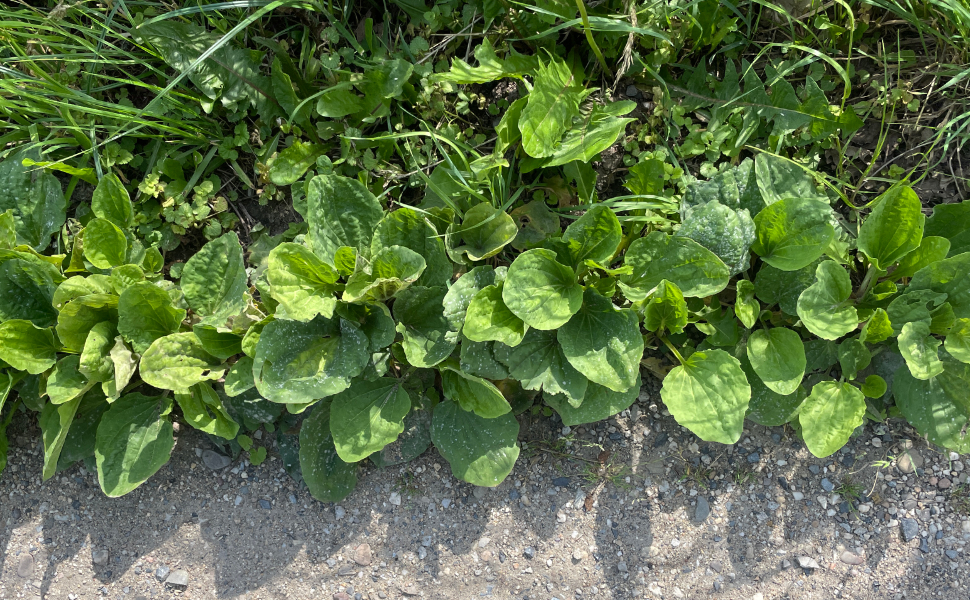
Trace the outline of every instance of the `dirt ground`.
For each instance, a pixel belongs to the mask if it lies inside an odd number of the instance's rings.
[[[41,484],[40,435],[23,414],[10,426],[10,463],[0,483],[0,598],[125,599],[171,598],[466,599],[483,597],[537,599],[715,598],[752,600],[853,598],[860,600],[970,597],[970,574],[965,545],[970,536],[963,464],[956,456],[931,450],[902,423],[871,424],[846,449],[826,459],[814,459],[789,430],[750,425],[738,444],[729,447],[698,441],[655,404],[655,384],[629,410],[604,423],[570,429],[552,419],[520,417],[523,454],[510,477],[496,489],[476,488],[453,478],[446,462],[432,450],[405,467],[363,467],[357,490],[339,506],[316,501],[286,474],[276,453],[257,468],[240,460],[217,472],[206,467],[200,457],[211,443],[192,428],[181,426],[171,462],[143,486],[124,498],[106,499],[92,474],[79,464]]]

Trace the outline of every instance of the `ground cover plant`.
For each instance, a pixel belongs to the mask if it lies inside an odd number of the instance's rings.
[[[179,8],[153,3],[15,5],[3,9],[0,176],[0,473],[6,461],[6,429],[18,413],[38,419],[44,451],[44,480],[82,460],[97,474],[106,495],[121,496],[148,480],[170,458],[175,421],[198,428],[228,452],[259,465],[274,446],[287,470],[321,500],[336,501],[352,493],[360,464],[401,465],[435,446],[456,477],[478,486],[496,486],[509,474],[519,454],[517,414],[555,415],[568,426],[605,420],[636,402],[644,377],[662,377],[661,399],[677,422],[707,442],[737,443],[746,421],[790,428],[816,457],[836,453],[867,420],[906,419],[933,444],[963,453],[970,447],[970,211],[962,169],[966,138],[967,8],[959,3],[842,2],[823,7],[697,2],[452,2],[421,3],[205,2]]]

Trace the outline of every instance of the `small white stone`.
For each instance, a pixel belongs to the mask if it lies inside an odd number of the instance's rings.
[[[389,499],[389,503],[395,506],[400,506],[402,503],[402,499],[400,494],[396,492],[391,492]]]
[[[804,496],[803,493],[796,491],[792,493],[794,500],[799,501],[803,500]]]
[[[679,539],[675,538],[671,540],[671,546],[677,548],[675,547],[679,547],[681,543]]]

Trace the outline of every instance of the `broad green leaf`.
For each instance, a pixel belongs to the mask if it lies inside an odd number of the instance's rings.
[[[838,362],[838,345],[833,341],[814,338],[809,340],[804,343],[806,354],[806,370],[810,372],[827,370]]]
[[[734,210],[715,201],[706,204],[688,209],[681,227],[675,235],[692,239],[718,256],[729,269],[732,276],[748,269],[750,261],[749,249],[756,238],[754,223],[746,209]]]
[[[635,240],[625,254],[625,265],[633,267],[633,273],[619,277],[619,284],[626,297],[632,301],[643,301],[661,281],[665,279],[677,285],[685,297],[707,297],[718,293],[727,286],[730,276],[729,268],[712,252],[691,239],[670,236],[660,231],[655,231],[646,237]]]
[[[359,325],[360,329],[367,337],[369,341],[369,350],[374,353],[384,349],[393,343],[396,335],[395,323],[387,306],[383,304],[355,305],[342,304],[338,308],[338,314],[344,318]]]
[[[477,262],[498,254],[503,248],[514,240],[519,230],[511,216],[504,211],[483,202],[476,205],[466,212],[461,224],[452,224],[448,230],[447,241],[449,253],[454,260],[461,261],[465,255],[470,262]]]
[[[84,296],[93,295],[108,295],[115,294],[114,283],[109,276],[101,275],[90,275],[85,277],[79,276],[70,277],[59,285],[52,298],[52,304],[56,309],[61,310],[71,301]]]
[[[383,215],[383,209],[372,193],[360,181],[335,175],[321,175],[313,178],[309,183],[307,196],[309,231],[307,238],[314,253],[326,262],[333,264],[335,254],[340,247],[347,246],[355,249],[359,255],[368,256],[373,234]]]
[[[874,374],[869,374],[860,389],[865,396],[871,398],[880,398],[886,394],[888,388],[887,383],[881,376]]]
[[[78,461],[94,457],[98,427],[103,415],[110,406],[101,390],[91,390],[82,396],[73,421],[70,425],[59,456],[57,460],[57,471],[61,472]]]
[[[755,171],[759,188],[765,204],[769,206],[786,198],[808,198],[824,202],[828,201],[827,197],[816,190],[814,177],[807,171],[792,161],[763,152],[757,155],[755,161]]]
[[[187,261],[183,270],[180,282],[187,304],[197,313],[203,316],[202,324],[218,326],[224,325],[229,318],[242,312],[246,306],[247,277],[242,250],[236,232],[230,232],[208,243]]]
[[[343,461],[350,463],[359,461],[382,449],[386,445],[395,441],[404,430],[403,420],[411,408],[411,401],[398,378],[381,378],[374,381],[354,381],[350,388],[334,396],[330,408],[330,428],[337,453]]]
[[[561,231],[560,219],[558,215],[550,210],[544,200],[535,200],[512,210],[511,215],[518,229],[512,245],[515,249],[522,251],[541,245],[543,241]]]
[[[753,327],[757,321],[761,311],[760,303],[755,298],[755,285],[749,280],[745,279],[741,279],[736,282],[736,293],[735,312],[737,317],[745,327],[749,329]]]
[[[602,105],[594,105],[583,118],[581,123],[567,131],[560,145],[556,148],[549,161],[542,165],[548,168],[578,161],[585,164],[615,143],[617,139],[624,131],[627,124],[637,119],[620,117],[636,109],[636,102],[625,100]]]
[[[106,395],[112,400],[117,399],[128,384],[139,364],[139,359],[126,344],[121,336],[115,337],[115,343],[109,353],[114,367],[114,379],[110,380],[102,385]]]
[[[25,166],[22,161],[27,158],[40,158],[35,151],[18,150],[0,162],[0,214],[11,210],[18,244],[25,244],[39,252],[47,248],[53,235],[59,230],[66,220],[66,201],[60,183],[56,177],[42,169]]]
[[[450,71],[433,75],[430,80],[434,82],[445,81],[462,84],[476,84],[486,83],[509,77],[514,77],[522,79],[524,75],[533,73],[539,66],[538,57],[533,55],[521,55],[510,49],[510,54],[505,60],[498,58],[488,38],[483,38],[481,44],[474,49],[474,56],[480,65],[473,67],[459,58],[454,58]]]
[[[770,427],[780,426],[786,424],[796,417],[801,404],[807,395],[803,386],[799,386],[794,393],[787,395],[781,395],[767,387],[762,380],[755,372],[748,357],[745,344],[739,344],[733,352],[739,361],[751,388],[751,396],[745,417],[758,424]]]
[[[115,173],[109,173],[100,179],[92,195],[91,204],[91,209],[96,217],[107,220],[123,230],[131,227],[134,223],[133,208],[129,193]]]
[[[55,328],[58,337],[65,350],[72,352],[82,352],[89,331],[96,325],[104,321],[118,322],[118,296],[111,294],[90,294],[72,300],[61,308],[58,317],[58,322]]]
[[[923,380],[929,379],[943,372],[943,364],[939,358],[939,347],[942,342],[931,335],[929,325],[924,322],[909,322],[904,325],[898,339],[899,350],[906,362],[913,377]]]
[[[892,324],[886,310],[878,307],[873,314],[863,327],[860,336],[860,341],[876,344],[886,340],[895,335]]]
[[[670,371],[662,383],[661,396],[668,409],[678,422],[703,440],[729,444],[736,443],[741,436],[744,418],[751,395],[751,389],[738,360],[723,350],[712,350],[694,352],[679,366]]]
[[[253,373],[257,389],[268,400],[280,403],[306,403],[333,395],[349,388],[352,379],[361,373],[370,360],[369,341],[357,325],[340,318],[328,319],[318,317],[309,323],[278,320],[269,322],[263,329],[255,350]]]
[[[526,107],[522,111],[519,121],[519,129],[522,135],[522,146],[526,153],[532,157],[541,158],[553,156],[561,141],[563,135],[569,128],[574,118],[580,116],[579,103],[585,96],[581,82],[576,82],[574,74],[567,64],[559,59],[551,58],[548,64],[540,64],[538,68]]]
[[[285,186],[294,184],[305,174],[308,169],[315,165],[318,157],[326,153],[327,149],[326,145],[307,143],[298,140],[278,154],[271,164],[268,173],[270,181],[274,184],[280,186]]]
[[[816,281],[817,262],[796,271],[783,271],[770,265],[764,265],[759,271],[754,281],[756,296],[768,306],[777,304],[786,313],[790,315],[797,315],[797,300],[801,293]]]
[[[126,259],[128,242],[123,231],[109,220],[97,218],[90,221],[84,231],[84,243],[83,247],[84,257],[96,267],[100,269],[108,269],[124,264]]]
[[[337,119],[359,112],[363,107],[362,99],[349,88],[349,83],[343,83],[327,90],[318,99],[316,105],[317,112],[320,116],[328,118]],[[347,87],[339,87],[342,85]]]
[[[802,405],[799,414],[799,420],[806,445],[812,454],[820,458],[827,457],[842,448],[848,441],[853,431],[864,422],[866,405],[863,393],[852,384],[833,381],[821,381],[813,387],[812,392]]]
[[[363,270],[358,270],[348,280],[341,299],[345,302],[383,302],[393,297],[419,279],[426,267],[425,259],[419,254],[403,246],[390,246],[381,250]]]
[[[299,453],[299,462],[303,478],[312,496],[322,502],[339,502],[348,496],[357,485],[357,466],[343,461],[337,453],[331,431],[331,405],[329,400],[318,404],[310,415],[301,425],[299,437],[300,446]]]
[[[57,462],[81,400],[81,395],[79,394],[74,398],[61,404],[50,403],[46,404],[40,416],[39,423],[41,429],[44,448],[44,463],[42,475],[44,481],[50,479],[56,472]]]
[[[567,322],[581,307],[583,298],[582,287],[577,283],[574,269],[557,262],[555,253],[546,249],[536,249],[519,254],[509,268],[503,292],[503,299],[508,308],[528,325],[536,329],[545,330],[557,329]]]
[[[339,247],[334,256],[334,266],[340,275],[346,279],[354,273],[356,269],[358,256],[356,249],[346,246]]]
[[[950,241],[946,238],[925,235],[922,239],[919,247],[902,258],[897,266],[889,276],[895,281],[905,277],[911,277],[920,270],[936,262],[943,260],[947,255],[950,249]]]
[[[837,352],[842,373],[847,380],[855,379],[858,372],[869,366],[872,356],[865,343],[858,338],[851,338],[845,340],[839,344]]]
[[[109,321],[105,321],[96,325],[90,330],[80,357],[78,370],[86,377],[93,382],[104,382],[114,378],[114,365],[111,359],[110,352],[115,343],[115,338],[118,334],[115,324]]]
[[[829,340],[834,340],[854,330],[858,324],[858,316],[855,307],[847,303],[852,291],[850,278],[845,268],[830,259],[819,264],[816,270],[816,282],[801,293],[797,303],[797,314],[808,330],[822,338]]]
[[[194,385],[209,380],[221,379],[226,367],[220,360],[206,352],[194,333],[174,333],[155,340],[143,355],[140,364],[140,374],[145,383],[160,389],[179,391],[186,391]]]
[[[427,410],[412,410],[404,419],[404,430],[396,440],[370,456],[371,461],[379,467],[385,467],[408,462],[423,454],[432,444],[430,431],[431,425],[431,413]]]
[[[616,392],[604,386],[591,382],[580,405],[576,406],[561,394],[543,394],[544,401],[555,410],[560,416],[564,425],[572,427],[578,425],[603,421],[629,408],[639,396],[642,383],[638,375],[636,384],[624,392]]]
[[[492,383],[481,378],[465,373],[452,360],[442,366],[441,372],[442,390],[445,397],[457,403],[463,410],[470,411],[481,417],[488,419],[497,418],[511,411],[511,407],[503,395]]]
[[[631,309],[616,309],[610,299],[587,287],[581,309],[564,325],[558,330],[557,338],[569,363],[590,380],[618,392],[627,391],[639,377],[639,362],[643,355],[644,345],[637,315]]]
[[[548,394],[564,394],[576,407],[582,401],[588,386],[588,379],[571,365],[564,355],[555,331],[543,331],[531,329],[526,334],[522,342],[515,347],[500,346],[495,349],[496,358],[508,367],[511,377],[521,382],[523,388],[530,390],[542,390]]]
[[[723,205],[736,210],[747,209],[753,219],[766,205],[757,183],[755,164],[752,159],[747,158],[736,166],[721,171],[708,181],[693,180],[688,182],[684,195],[684,202],[690,206],[696,206],[716,200]],[[630,188],[634,193],[658,195],[662,192],[664,172],[663,161],[654,158],[658,164],[652,169],[655,173],[654,180],[659,187],[636,190]],[[631,174],[635,169],[631,168]]]
[[[143,282],[130,287],[121,294],[118,301],[118,331],[132,346],[137,353],[144,353],[153,342],[159,338],[177,332],[186,315],[185,310],[175,308],[168,293],[153,283]]]
[[[930,264],[919,271],[913,276],[908,290],[930,290],[947,295],[946,299],[950,304],[957,318],[970,318],[970,251]]]
[[[15,219],[13,209],[8,209],[4,212],[0,213],[0,249],[11,249],[17,245]]]
[[[500,484],[511,471],[519,454],[517,442],[519,424],[510,412],[495,418],[485,418],[463,409],[454,401],[445,401],[438,404],[433,411],[431,434],[435,447],[450,464],[454,476],[471,484],[486,487],[494,487]]]
[[[0,360],[8,364],[16,370],[25,371],[33,375],[42,373],[55,364],[57,348],[55,344],[53,332],[48,328],[38,328],[29,321],[23,320],[10,320],[0,323]]]
[[[808,266],[821,256],[830,242],[835,238],[835,230],[832,224],[834,214],[828,203],[806,198],[786,198],[772,204],[759,212],[754,220],[757,238],[750,249],[760,256],[768,264],[785,271],[794,271]]]
[[[502,266],[494,270],[492,266],[484,265],[475,267],[463,275],[450,287],[443,300],[445,318],[449,321],[449,325],[452,330],[460,331],[465,321],[468,307],[474,297],[484,288],[504,281],[508,269]]]
[[[225,377],[224,390],[226,395],[230,397],[235,397],[251,389],[255,386],[255,382],[253,378],[253,359],[247,356],[243,356],[231,366]]]
[[[110,276],[114,292],[120,295],[131,286],[146,281],[145,273],[139,266],[132,264],[127,264],[112,269]]]
[[[467,338],[475,342],[497,341],[512,346],[518,345],[522,340],[528,328],[525,323],[508,309],[502,298],[504,282],[497,285],[490,285],[479,291],[469,303],[462,331]]]
[[[479,377],[495,381],[503,380],[509,378],[509,370],[505,365],[498,361],[495,355],[495,349],[502,346],[495,342],[475,342],[463,336],[460,342],[460,367],[463,372]]]
[[[234,421],[223,405],[219,396],[208,383],[199,383],[194,385],[186,392],[176,392],[174,396],[182,411],[184,418],[188,424],[197,429],[206,433],[230,440],[234,439],[239,431],[239,424]]]
[[[945,204],[939,204],[934,207],[932,215],[926,220],[924,235],[945,238],[950,242],[948,250],[950,257],[970,251],[970,202],[964,201],[959,203]]]
[[[919,433],[927,437],[930,442],[960,453],[970,453],[970,438],[964,435],[970,409],[967,392],[970,387],[970,365],[958,362],[949,357],[944,357],[944,369],[942,373],[927,380],[914,378],[908,367],[900,367],[893,376],[892,392],[900,411]]]
[[[644,302],[643,312],[644,318],[644,328],[649,331],[653,331],[663,336],[665,331],[674,334],[681,333],[687,324],[689,315],[687,305],[683,295],[678,287],[673,283],[662,279],[653,292]]]
[[[113,403],[103,416],[97,430],[95,456],[100,485],[108,497],[120,497],[135,489],[167,463],[174,445],[173,426],[169,418],[173,405],[172,399],[163,396],[151,397],[136,393],[126,395]]]
[[[906,292],[894,298],[887,308],[886,311],[895,335],[900,334],[905,323],[916,322],[925,322],[929,327],[933,321],[931,311],[936,310],[944,305],[948,295],[925,289],[915,290],[910,287]]]
[[[945,348],[948,353],[958,360],[966,363],[970,363],[970,318],[963,318],[958,320],[946,335],[945,344]]]
[[[910,186],[896,185],[876,199],[875,206],[860,228],[857,246],[872,262],[874,267],[884,271],[908,254],[919,247],[922,239],[925,218],[921,211],[922,206],[919,198]]]
[[[747,342],[746,351],[753,369],[767,387],[782,396],[786,396],[795,392],[800,385],[805,372],[806,364],[805,350],[800,336],[793,330],[782,327],[753,331]]]
[[[698,322],[694,324],[697,329],[708,336],[705,341],[712,346],[733,347],[741,341],[741,332],[733,307],[729,305],[723,312],[717,309],[705,316],[706,322]]]
[[[59,360],[48,377],[46,390],[51,404],[64,404],[82,395],[97,382],[88,382],[86,377],[78,371],[80,357],[76,355],[69,355]]]
[[[409,362],[414,366],[425,368],[431,367],[439,363],[449,356],[456,347],[457,332],[450,329],[450,325],[443,313],[443,300],[447,291],[444,287],[428,288],[415,286],[401,292],[393,305],[393,313],[397,323],[397,331],[403,334],[402,346]]]
[[[443,286],[449,283],[453,274],[453,267],[445,251],[445,246],[435,229],[425,216],[411,208],[403,207],[385,215],[378,225],[371,243],[371,256],[376,256],[385,248],[400,246],[414,251],[425,259],[426,267],[420,278],[414,283],[421,286]]]
[[[622,239],[622,229],[618,219],[611,209],[602,205],[595,205],[582,216],[567,227],[562,237],[568,248],[573,267],[577,268],[587,260],[592,260],[598,263],[607,264],[616,251]]]
[[[273,299],[278,302],[283,311],[276,312],[279,317],[306,322],[311,320],[319,314],[330,319],[337,304],[336,292],[339,275],[335,269],[324,262],[304,246],[287,242],[279,245],[271,251],[267,263],[266,275],[269,282]]]
[[[18,258],[11,258],[0,263],[0,322],[13,319],[29,320],[38,326],[44,327],[53,325],[57,317],[57,311],[53,306],[53,299],[57,286],[55,277],[57,272],[52,273],[45,267],[32,262]]]
[[[224,360],[236,355],[242,353],[242,338],[240,335],[226,331],[221,331],[216,327],[204,325],[194,325],[193,331],[201,344],[205,351],[217,358]]]

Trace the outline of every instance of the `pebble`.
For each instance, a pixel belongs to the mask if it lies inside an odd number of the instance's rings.
[[[343,519],[346,513],[345,509],[340,506],[336,506],[334,510],[336,520],[340,520]]]
[[[721,562],[717,561],[714,561],[710,563],[710,567],[713,571],[717,573],[721,573],[723,566]]]
[[[211,450],[205,450],[202,454],[202,458],[204,465],[212,470],[220,470],[229,466],[232,462],[228,456],[223,455]]]
[[[266,510],[270,510],[272,507],[271,503],[268,500],[262,499],[258,502],[260,506],[260,507]]]
[[[389,504],[396,506],[400,506],[402,503],[402,499],[400,494],[396,492],[391,492],[389,499]]]
[[[629,85],[625,91],[627,97],[634,98],[639,95],[639,90],[633,85]]]
[[[959,554],[956,550],[947,550],[946,552],[945,550],[945,555],[952,560],[956,560],[958,558]]]
[[[809,470],[812,474],[818,475],[820,472],[820,467],[817,465],[813,464],[808,466]]]
[[[369,566],[372,561],[372,553],[370,545],[365,543],[359,545],[355,550],[353,557],[354,562],[362,566]]]
[[[570,477],[557,477],[552,480],[553,485],[557,487],[568,487],[570,484]]]
[[[19,508],[14,508],[11,512],[11,517],[15,520],[21,519],[20,518],[22,514]]]
[[[478,547],[480,548],[484,548],[491,542],[490,538],[486,537],[482,537],[479,541],[478,543]]]
[[[797,491],[792,493],[794,501],[801,501],[805,498],[804,497],[803,493]]]
[[[835,485],[827,478],[823,478],[821,482],[821,487],[827,492],[831,492],[835,489]]]
[[[168,566],[162,565],[156,569],[155,576],[159,581],[164,581],[170,574],[171,570]]]
[[[535,549],[530,546],[526,547],[523,551],[523,556],[524,554],[525,558],[530,559],[534,558],[535,554]]]
[[[622,561],[617,563],[617,571],[621,573],[625,573],[628,572],[628,566],[624,561],[623,563]]]
[[[844,551],[840,557],[841,562],[851,565],[858,566],[863,564],[864,562],[863,558],[849,551]]]
[[[752,464],[757,463],[760,461],[760,454],[757,452],[753,452],[747,456],[747,461]]]
[[[580,549],[575,549],[572,554],[573,560],[579,562],[585,559],[588,553]]]
[[[333,600],[351,600],[351,596],[346,593],[342,592],[338,592],[332,595]]]
[[[566,514],[562,511],[558,511],[556,517],[558,523],[565,523],[567,519]]]
[[[704,522],[710,514],[711,510],[709,503],[706,498],[699,496],[697,500],[694,517],[695,522],[700,523]]]
[[[800,556],[796,558],[799,567],[805,569],[809,569],[814,570],[820,568],[819,564],[813,559],[809,557],[805,556]]]
[[[442,499],[441,503],[442,507],[446,509],[450,507],[452,503],[453,502],[449,499],[445,498],[446,499]]]
[[[927,539],[922,537],[919,548],[922,553],[927,554],[931,551],[930,550]]]
[[[947,478],[942,478],[944,479],[940,479],[937,485],[938,489],[946,489],[950,488],[952,484],[951,480]]]
[[[915,450],[909,449],[904,451],[897,461],[897,467],[900,472],[907,474],[913,473],[918,468],[922,467],[923,463],[923,457]]]
[[[107,564],[109,556],[107,550],[101,549],[96,549],[92,551],[92,562],[96,565],[102,565]]]
[[[165,581],[166,585],[177,587],[187,587],[189,582],[187,572],[183,570],[179,570],[172,573]]]
[[[901,529],[904,541],[908,542],[918,536],[919,530],[918,522],[914,519],[909,518],[901,519]]]
[[[17,566],[17,573],[20,578],[28,578],[34,570],[34,558],[29,554],[25,554],[20,560]]]

